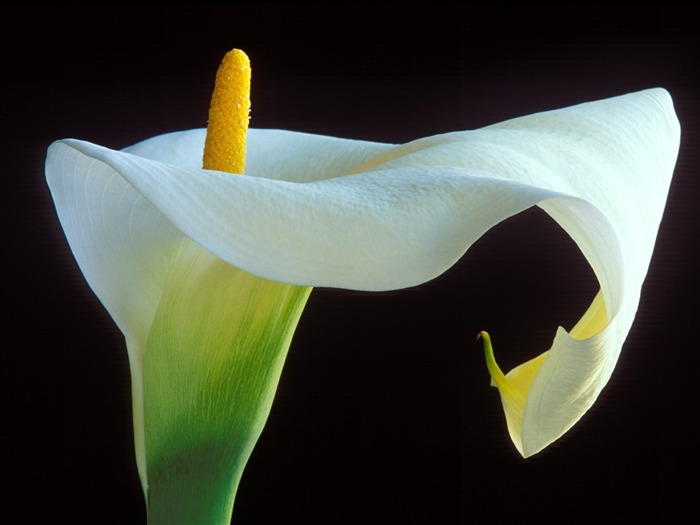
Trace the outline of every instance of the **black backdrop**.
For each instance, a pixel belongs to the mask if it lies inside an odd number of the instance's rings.
[[[158,133],[204,126],[215,70],[224,52],[236,46],[248,52],[253,66],[252,125],[395,143],[446,131],[475,128],[508,118],[656,86],[666,87],[674,98],[683,129],[681,153],[638,315],[613,377],[593,409],[567,435],[539,455],[523,461],[509,442],[496,390],[491,390],[476,332],[489,329],[504,369],[547,349],[558,323],[570,329],[596,290],[596,281],[575,247],[543,213],[533,209],[504,223],[485,236],[449,273],[422,287],[380,295],[320,289],[313,292],[293,343],[270,420],[246,470],[234,512],[234,523],[463,523],[535,518],[546,523],[564,519],[673,515],[697,493],[693,428],[697,410],[692,388],[698,362],[692,338],[696,315],[693,248],[697,242],[698,154],[698,9],[665,7],[633,9],[464,7],[415,4],[408,6],[298,6],[246,5],[235,7],[4,7],[3,56],[3,235],[3,381],[9,406],[3,429],[12,438],[2,462],[11,468],[12,499],[30,524],[49,517],[74,523],[146,523],[133,455],[128,364],[121,336],[83,281],[58,224],[42,174],[46,146],[55,139],[73,136],[117,149]]]

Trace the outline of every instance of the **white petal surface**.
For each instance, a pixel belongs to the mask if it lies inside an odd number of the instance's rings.
[[[451,167],[424,167],[378,170],[302,184],[251,177],[236,177],[226,173],[180,168],[109,150],[87,143],[70,140],[54,145],[57,150],[73,149],[77,155],[89,156],[110,166],[145,196],[183,232],[229,263],[266,278],[303,285],[340,287],[368,290],[395,289],[414,285],[434,278],[453,264],[471,244],[493,225],[554,193],[504,180],[489,180],[479,173]]]
[[[247,178],[199,169],[203,132],[199,130],[158,137],[120,153],[72,139],[53,144],[48,154],[47,175],[66,234],[88,281],[125,333],[140,337],[150,320],[170,245],[186,235],[230,263],[267,278],[311,286],[332,286],[368,290],[396,289],[422,283],[444,272],[490,227],[538,202],[576,241],[600,280],[607,319],[573,338],[560,328],[548,356],[508,375],[524,389],[525,406],[516,411],[505,404],[512,439],[524,456],[537,452],[572,426],[591,405],[609,377],[635,314],[678,149],[679,129],[669,95],[661,89],[648,91],[525,117],[472,132],[453,133],[394,146],[275,131],[250,130]]]

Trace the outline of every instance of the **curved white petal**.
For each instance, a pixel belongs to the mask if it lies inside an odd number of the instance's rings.
[[[678,150],[679,128],[668,93],[657,89],[517,119],[479,130],[432,137],[398,147],[276,131],[250,130],[247,178],[198,169],[204,132],[196,130],[152,139],[121,153],[71,139],[51,145],[46,172],[67,236],[89,283],[126,333],[142,334],[160,285],[159,271],[172,243],[186,235],[229,263],[267,278],[306,285],[381,290],[417,285],[438,275],[454,263],[472,243],[496,223],[538,202],[576,241],[599,278],[603,296],[592,308],[605,313],[573,331],[576,340],[560,328],[549,353],[507,375],[522,392],[525,406],[517,407],[503,398],[512,438],[523,455],[535,453],[566,431],[587,410],[608,379],[634,316]],[[147,294],[136,315],[129,313],[143,284]]]
[[[474,170],[437,166],[368,171],[351,176],[339,176],[304,184],[250,177],[235,177],[227,173],[181,168],[106,149],[84,142],[69,140],[51,146],[56,151],[72,150],[78,158],[88,156],[111,167],[114,174],[127,180],[180,230],[229,263],[266,278],[302,285],[341,287],[366,290],[385,290],[411,286],[432,279],[454,264],[469,246],[493,225],[555,193],[505,180],[491,180]]]
[[[74,255],[91,287],[125,335],[135,340],[145,340],[151,325],[151,316],[159,300],[167,262],[168,247],[183,238],[182,234],[131,185],[106,165],[68,148],[51,147],[46,166],[48,181],[59,217]]]

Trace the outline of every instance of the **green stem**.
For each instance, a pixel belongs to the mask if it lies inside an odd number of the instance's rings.
[[[265,280],[228,265],[193,243],[174,255],[160,304],[150,331],[144,362],[144,414],[148,496],[148,521],[150,525],[217,525],[230,523],[235,494],[245,466],[267,420],[293,334],[311,289]]]
[[[153,466],[149,471],[148,525],[230,525],[234,498],[249,454],[241,454],[224,447],[214,445],[198,451],[191,450]]]
[[[495,384],[498,388],[500,392],[520,401],[524,406],[524,399],[521,393],[515,389],[498,365],[495,358],[490,336],[487,331],[481,331],[477,336],[477,341],[482,338],[484,346],[485,358],[488,370]]]

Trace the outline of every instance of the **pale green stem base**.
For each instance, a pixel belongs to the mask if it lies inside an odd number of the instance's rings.
[[[311,289],[264,280],[229,265],[191,242],[174,254],[160,304],[150,331],[144,362],[144,410],[148,519],[149,525],[217,525],[230,523],[235,494],[246,463],[262,431],[269,414],[291,339]]]

